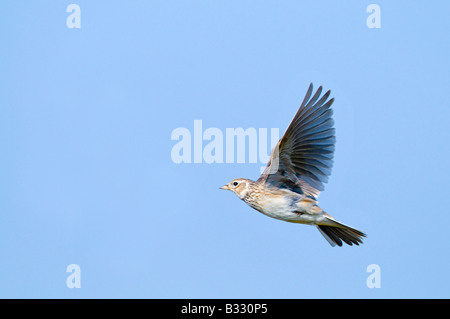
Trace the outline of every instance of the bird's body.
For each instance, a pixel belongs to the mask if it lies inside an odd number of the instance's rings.
[[[240,179],[249,191],[241,193],[244,197],[240,198],[250,206],[263,214],[273,218],[295,223],[312,224],[319,221],[323,216],[323,212],[317,205],[316,201],[304,195],[299,194],[288,189],[282,189],[274,187],[264,187],[263,184],[246,179]]]
[[[341,223],[329,215],[318,206],[317,198],[331,171],[335,140],[331,106],[333,99],[328,100],[330,90],[319,99],[322,90],[321,86],[311,99],[312,83],[297,113],[285,133],[272,152],[269,163],[260,178],[256,182],[243,178],[236,179],[221,188],[233,191],[236,195],[250,206],[267,216],[288,222],[315,225],[321,233],[332,246],[338,245],[342,247],[342,241],[350,245],[362,243],[363,232]]]

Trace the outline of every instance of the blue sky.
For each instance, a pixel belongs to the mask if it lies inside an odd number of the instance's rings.
[[[449,298],[449,170],[450,64],[448,2],[372,1],[130,1],[2,1],[0,5],[0,149],[0,252],[1,256],[0,297],[8,298]],[[273,220],[251,209],[231,193],[217,188],[237,177],[258,178],[262,163],[174,163],[170,153],[176,142],[170,139],[173,130],[182,126],[193,132],[194,120],[201,120],[204,128],[278,128],[283,133],[298,108],[310,82],[332,90],[337,142],[333,172],[318,201],[325,210],[343,222],[368,233],[364,246],[331,248],[315,228]],[[81,7],[81,29],[68,29],[66,7],[73,2]],[[381,7],[381,29],[368,29],[366,7],[373,2]],[[81,270],[81,288],[68,288],[66,266],[77,263]],[[369,289],[366,284],[367,266],[379,264],[381,287]]]

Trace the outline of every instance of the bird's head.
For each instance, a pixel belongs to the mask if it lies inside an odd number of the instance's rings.
[[[242,178],[238,178],[240,179],[235,179],[220,188],[221,189],[230,190],[236,194],[239,198],[243,199],[247,193],[249,189],[249,187],[252,181]]]

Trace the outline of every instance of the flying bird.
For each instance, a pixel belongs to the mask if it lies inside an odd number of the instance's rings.
[[[270,159],[264,171],[257,181],[244,178],[235,179],[220,188],[230,190],[250,206],[263,214],[273,218],[289,222],[316,226],[319,231],[332,246],[342,246],[343,242],[349,245],[359,245],[366,234],[361,231],[339,222],[318,206],[317,198],[327,182],[332,169],[335,144],[335,132],[331,106],[334,102],[334,98],[329,99],[331,91],[329,90],[321,97],[322,89],[321,85],[312,97],[313,87],[311,83],[304,99],[282,138],[278,142],[271,153]]]

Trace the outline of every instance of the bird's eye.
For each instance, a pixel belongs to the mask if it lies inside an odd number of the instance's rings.
[[[233,185],[236,186],[238,185],[238,182],[234,182]]]

